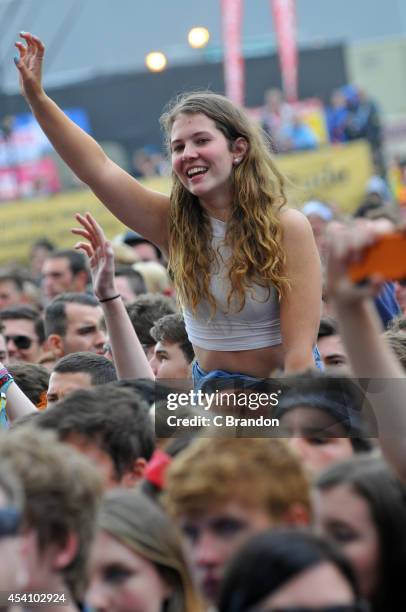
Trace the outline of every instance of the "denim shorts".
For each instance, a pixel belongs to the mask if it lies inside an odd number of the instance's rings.
[[[240,373],[233,373],[222,370],[215,370],[207,372],[201,368],[196,360],[192,363],[192,369],[193,385],[195,390],[203,389],[203,387],[212,386],[218,380],[224,380],[225,384],[227,379],[232,384],[236,384],[241,383],[242,386],[248,388],[264,381],[264,379],[253,377]],[[318,348],[315,345],[313,352],[316,368],[320,370],[324,370],[324,368]]]

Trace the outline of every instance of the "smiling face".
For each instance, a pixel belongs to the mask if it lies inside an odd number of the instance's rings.
[[[171,134],[171,154],[173,170],[180,181],[189,192],[199,198],[201,204],[209,209],[213,207],[225,207],[230,206],[232,198],[232,174],[233,166],[238,164],[242,159],[246,150],[247,143],[244,138],[239,138],[231,145],[224,135],[216,126],[213,120],[201,113],[195,114],[181,114],[177,116],[173,124]]]

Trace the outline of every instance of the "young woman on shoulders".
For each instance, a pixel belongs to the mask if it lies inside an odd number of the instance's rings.
[[[176,101],[161,118],[166,134],[172,165],[173,185],[170,197],[147,189],[108,158],[98,144],[70,120],[44,92],[41,81],[44,44],[36,37],[27,33],[20,33],[26,44],[16,43],[20,55],[16,60],[22,91],[41,127],[60,155],[76,174],[121,221],[153,242],[169,256],[169,266],[182,307],[189,337],[193,344],[197,359],[194,369],[195,383],[200,384],[208,375],[256,378],[268,377],[277,367],[292,371],[314,366],[313,349],[317,335],[321,305],[321,272],[319,259],[310,224],[298,211],[287,209],[282,177],[275,167],[260,130],[243,112],[224,97],[207,91],[183,96]]]

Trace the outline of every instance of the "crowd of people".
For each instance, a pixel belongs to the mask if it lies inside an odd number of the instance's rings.
[[[272,149],[275,153],[285,153],[296,151],[312,150],[318,148],[322,142],[328,142],[332,144],[348,142],[360,139],[364,139],[369,143],[374,160],[383,171],[385,166],[383,155],[383,126],[381,114],[378,105],[362,88],[347,84],[332,92],[329,105],[324,105],[318,100],[310,100],[311,106],[306,105],[306,100],[295,103],[288,103],[279,89],[268,89],[265,93],[261,120],[263,129],[269,136]],[[316,111],[319,118],[318,132],[310,115]]]
[[[366,200],[352,219],[344,216],[332,203],[311,200],[300,211],[289,209],[281,176],[258,126],[223,96],[206,92],[183,95],[162,116],[173,173],[171,197],[151,191],[114,164],[92,138],[72,123],[43,91],[41,77],[44,48],[40,39],[23,31],[16,60],[23,96],[56,150],[105,205],[132,229],[112,242],[90,213],[75,215],[75,248],[62,250],[45,238],[32,246],[29,270],[10,267],[0,274],[0,357],[1,424],[0,447],[0,558],[0,610],[59,609],[108,612],[363,612],[398,612],[406,604],[402,578],[406,560],[406,413],[404,409],[406,321],[402,284],[375,271],[359,283],[352,280],[348,270],[387,235],[403,231],[378,180],[366,186]],[[232,416],[233,428],[215,427]]]

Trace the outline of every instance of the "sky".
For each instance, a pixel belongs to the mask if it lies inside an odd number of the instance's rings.
[[[166,53],[170,64],[197,62],[203,57],[215,59],[221,57],[221,0],[113,0],[0,0],[0,91],[16,91],[17,83],[13,62],[15,38],[21,29],[32,31],[44,39],[47,49],[44,83],[52,86],[101,74],[132,70],[144,70],[144,57],[148,51],[160,50]],[[339,42],[357,43],[370,39],[406,36],[406,0],[297,0],[298,38],[300,46],[316,46]],[[244,0],[243,43],[247,53],[262,53],[275,49],[275,42],[270,5],[270,0]],[[212,36],[206,51],[196,51],[187,46],[187,34],[190,28],[199,25],[207,26]]]

